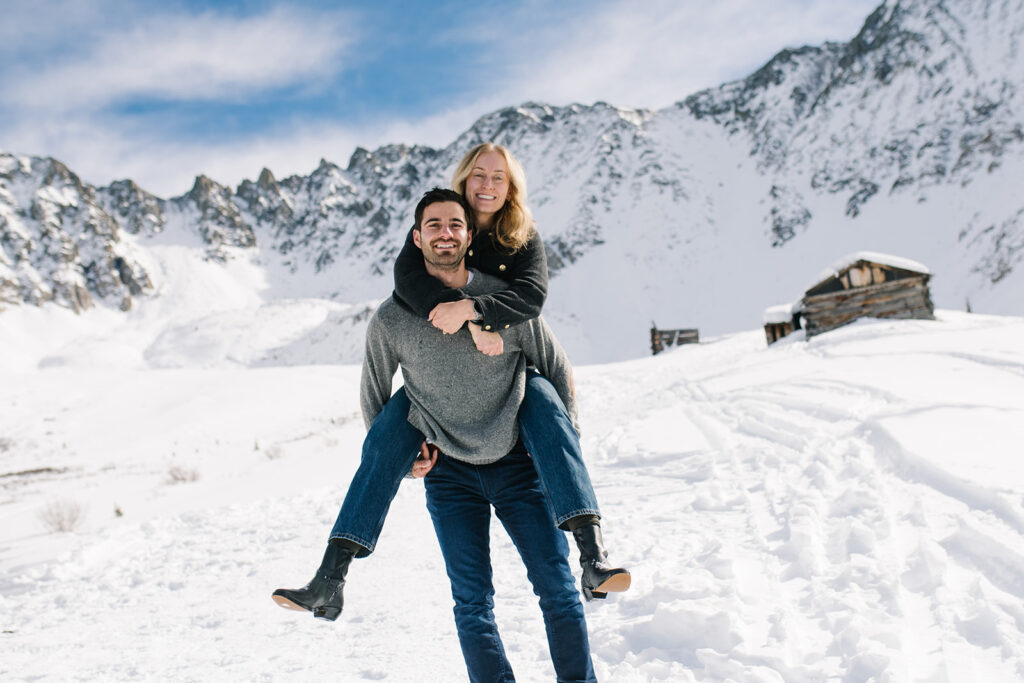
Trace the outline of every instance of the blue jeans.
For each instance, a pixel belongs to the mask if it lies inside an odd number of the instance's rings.
[[[356,555],[362,557],[373,552],[391,503],[404,477],[409,473],[424,438],[407,420],[410,404],[403,386],[390,398],[374,421],[363,443],[361,463],[354,476],[329,538],[345,538],[357,543],[365,549]],[[573,428],[567,410],[550,382],[534,370],[527,370],[525,397],[519,411],[520,433],[538,474],[542,488],[552,509],[555,523],[562,528],[565,521],[581,514],[599,515],[598,505],[583,458],[578,436]]]
[[[357,553],[357,558],[373,553],[391,503],[403,479],[410,471],[425,437],[407,421],[410,404],[403,386],[394,393],[374,420],[364,440],[360,465],[353,478],[329,538],[343,538],[356,542],[366,550]]]
[[[494,620],[492,571],[489,548],[489,533],[491,505],[513,541],[527,569],[527,573],[542,610],[551,658],[558,681],[597,682],[591,660],[584,612],[567,559],[568,547],[564,534],[557,530],[531,459],[525,453],[512,453],[495,463],[479,467],[442,455],[425,479],[426,501],[446,564],[455,603],[454,616],[470,682],[494,682],[515,681]]]
[[[518,414],[521,437],[537,471],[542,488],[552,508],[556,524],[561,528],[567,520],[580,515],[600,515],[596,498],[587,469],[584,463],[580,441],[567,410],[551,382],[535,370],[528,369],[526,375],[526,392]]]

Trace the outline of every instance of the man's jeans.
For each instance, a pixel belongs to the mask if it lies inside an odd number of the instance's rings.
[[[390,505],[403,479],[410,471],[424,437],[407,420],[410,404],[403,386],[390,398],[372,424],[363,444],[361,463],[354,476],[329,538],[345,538],[353,541],[366,548],[357,556],[364,556],[373,552]],[[566,409],[551,383],[537,372],[528,369],[525,395],[519,414],[521,436],[540,478],[541,485],[558,525],[573,517],[583,514],[599,515],[596,499],[587,470],[583,462],[581,446]]]
[[[556,529],[532,462],[525,453],[512,453],[493,464],[476,466],[442,455],[425,479],[426,501],[446,564],[455,602],[454,616],[470,681],[491,683],[515,680],[494,620],[492,570],[490,559],[489,536],[491,505],[519,552],[542,610],[551,658],[558,681],[596,681],[591,659],[584,612],[567,559],[568,547],[564,534]]]

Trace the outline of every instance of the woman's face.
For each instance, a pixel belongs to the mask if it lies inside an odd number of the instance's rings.
[[[496,212],[500,210],[507,198],[509,186],[509,175],[507,166],[502,155],[494,150],[482,154],[478,157],[465,183],[465,196],[474,211],[477,225],[484,228],[490,225]]]

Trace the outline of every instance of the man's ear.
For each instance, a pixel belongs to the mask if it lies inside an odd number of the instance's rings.
[[[421,236],[419,228],[414,227],[412,233],[414,245],[418,248],[422,248],[421,241]]]

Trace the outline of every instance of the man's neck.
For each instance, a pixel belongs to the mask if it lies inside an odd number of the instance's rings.
[[[454,266],[450,269],[440,268],[430,263],[425,261],[425,266],[428,273],[439,280],[449,288],[460,288],[465,286],[468,282],[469,276],[469,272],[465,265],[464,259],[456,266]]]

